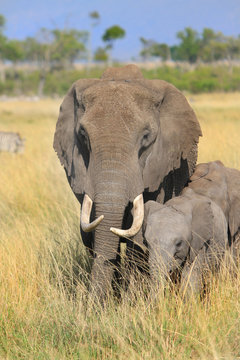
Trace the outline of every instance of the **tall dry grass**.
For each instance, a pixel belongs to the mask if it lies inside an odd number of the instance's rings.
[[[129,292],[124,294],[122,302],[118,304],[110,297],[107,308],[96,310],[86,306],[86,285],[88,281],[88,265],[79,234],[79,205],[72,194],[52,147],[53,135],[58,111],[59,101],[42,100],[38,102],[11,101],[0,104],[0,122],[1,130],[18,131],[26,138],[26,152],[22,155],[0,153],[0,317],[0,359],[182,359],[240,359],[240,342],[239,269],[233,266],[230,273],[228,266],[223,266],[219,276],[212,276],[210,280],[209,293],[204,302],[195,297],[184,303],[180,297],[167,289],[164,294],[160,291],[154,299],[149,299],[139,284],[131,284]],[[199,152],[199,162],[221,159],[227,166],[240,168],[240,150],[238,138],[240,131],[240,94],[193,95],[189,98],[200,120],[204,136],[200,141]]]

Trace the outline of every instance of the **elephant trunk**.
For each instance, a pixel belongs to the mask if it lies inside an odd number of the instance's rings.
[[[92,270],[92,288],[95,294],[101,301],[105,296],[107,292],[111,289],[111,283],[113,278],[114,270],[117,264],[117,257],[119,249],[119,237],[118,237],[110,231],[110,227],[112,226],[121,228],[126,205],[123,201],[119,201],[119,197],[111,195],[111,199],[107,199],[107,196],[100,196],[101,199],[97,198],[95,202],[95,209],[97,217],[104,215],[104,218],[95,229],[94,249],[94,260]]]
[[[94,251],[95,257],[92,270],[92,281],[93,291],[96,292],[97,297],[104,298],[107,292],[111,287],[114,271],[114,265],[117,265],[116,262],[119,249],[119,234],[114,233],[109,229],[113,228],[118,230],[122,228],[125,211],[132,196],[130,188],[129,180],[134,178],[132,170],[126,167],[122,162],[114,160],[107,161],[103,160],[96,164],[95,170],[100,169],[98,177],[96,177],[94,186],[95,192],[94,200],[95,210],[95,215],[96,219],[102,218],[95,229],[94,244]],[[134,211],[137,219],[137,228],[135,222],[133,231],[137,232],[141,228],[143,216],[143,206],[141,211]],[[135,192],[139,191],[134,197],[138,195],[142,193],[142,187],[136,186],[134,190]],[[140,203],[143,196],[140,195]],[[142,214],[139,219],[139,213]]]
[[[155,249],[151,249],[149,257],[150,271],[150,275],[153,280],[158,281],[160,280],[158,279],[165,279],[169,278],[170,273],[176,269],[173,256],[168,253],[165,249],[161,249],[161,252]]]

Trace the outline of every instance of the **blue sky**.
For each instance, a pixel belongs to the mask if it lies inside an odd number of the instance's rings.
[[[132,57],[137,56],[141,48],[139,38],[141,36],[161,42],[165,42],[172,45],[177,43],[176,35],[177,31],[182,30],[186,27],[189,26],[200,32],[205,27],[209,27],[217,31],[221,31],[226,35],[232,35],[236,36],[240,34],[240,0],[135,0],[43,0],[0,0],[0,13],[6,17],[7,21],[5,33],[8,37],[22,39],[27,36],[34,36],[40,27],[54,28],[58,27],[61,28],[65,27],[74,28],[81,30],[88,30],[90,23],[88,15],[90,11],[97,10],[101,16],[101,23],[94,29],[93,38],[93,48],[103,45],[101,37],[106,28],[116,24],[124,28],[126,32],[126,37],[116,42],[113,53],[113,57],[123,60],[131,60]]]

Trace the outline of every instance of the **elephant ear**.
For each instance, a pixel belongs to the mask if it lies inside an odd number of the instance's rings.
[[[222,176],[221,174],[223,174],[224,165],[221,161],[217,160],[212,162],[206,163],[202,163],[197,165],[193,174],[190,179],[191,181],[195,181],[205,177],[209,174],[211,180],[217,181],[218,180],[219,182],[219,175]],[[220,181],[222,181],[222,178],[220,178]]]
[[[213,212],[211,206],[211,200],[198,200],[197,198],[195,203],[194,203],[192,215],[192,240],[190,250],[190,262],[192,262],[199,252],[203,247],[206,242],[208,245],[213,237],[213,227],[214,217]]]
[[[147,80],[146,84],[159,98],[159,132],[151,153],[147,159],[143,174],[144,180],[144,186],[151,192],[157,191],[160,185],[163,181],[164,177],[175,170],[179,170],[179,177],[180,181],[186,182],[192,174],[197,160],[197,147],[199,138],[202,134],[199,123],[193,110],[190,106],[184,95],[172,85],[162,80]],[[180,169],[184,169],[182,174]],[[184,183],[180,186],[184,187]]]
[[[229,228],[232,239],[236,236],[236,234],[240,232],[240,171],[235,169],[226,168],[227,178],[227,182],[229,201]]]
[[[54,136],[54,141],[53,146],[61,163],[64,167],[70,185],[75,194],[82,194],[84,190],[86,178],[86,151],[84,146],[79,141],[76,135],[75,129],[78,117],[82,115],[79,110],[79,103],[81,96],[81,92],[88,87],[100,80],[94,79],[83,79],[74,83],[66,95],[61,105],[58,119]]]
[[[202,163],[197,165],[193,174],[190,178],[191,181],[195,181],[198,180],[203,177],[207,175],[209,171],[209,163]]]

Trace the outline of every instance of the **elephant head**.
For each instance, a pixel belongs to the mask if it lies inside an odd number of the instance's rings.
[[[215,161],[213,162],[198,164],[194,173],[190,179],[189,187],[199,194],[207,196],[215,202],[223,211],[227,220],[232,241],[235,239],[240,230],[240,170],[225,167],[221,161]]]
[[[192,264],[200,253],[204,252],[206,256],[205,262],[214,266],[220,258],[220,254],[224,252],[227,240],[227,225],[225,217],[219,206],[218,206],[208,198],[194,193],[191,189],[185,188],[181,196],[173,198],[163,205],[152,201],[147,202],[145,206],[145,218],[144,222],[145,232],[145,237],[149,250],[149,262],[150,274],[154,280],[159,281],[159,273],[166,277],[173,273],[178,269],[182,269],[187,264]]]
[[[143,195],[161,201],[172,196],[180,191],[193,172],[197,157],[197,146],[201,130],[195,115],[184,96],[173,86],[162,80],[145,80],[137,67],[132,65],[121,68],[109,68],[103,74],[101,79],[82,79],[74,83],[65,97],[61,106],[54,139],[54,148],[65,170],[70,186],[82,205],[81,214],[81,225],[83,241],[87,247],[92,248],[95,257],[92,270],[92,283],[101,295],[106,291],[107,284],[111,283],[113,269],[111,265],[115,262],[119,245],[119,237],[132,237],[141,229],[143,218]],[[134,211],[132,227],[124,231],[127,209],[131,208],[132,203]],[[92,232],[88,237],[85,232]]]

